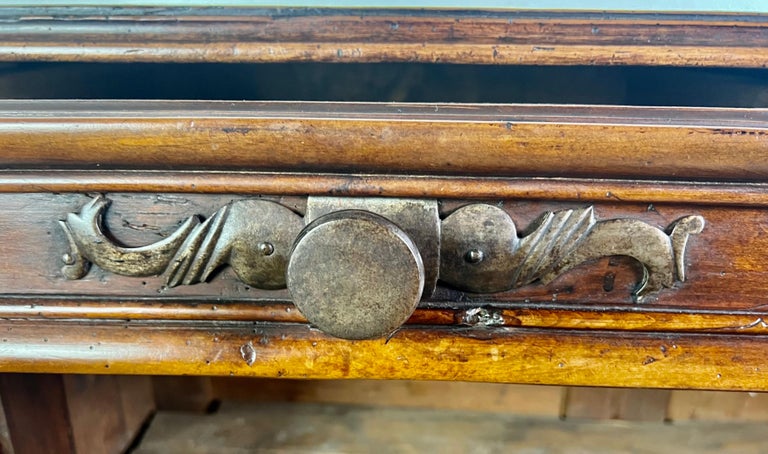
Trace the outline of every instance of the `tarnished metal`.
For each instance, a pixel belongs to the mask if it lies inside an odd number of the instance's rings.
[[[686,281],[685,268],[685,253],[688,239],[691,234],[698,234],[702,232],[705,224],[703,217],[699,216],[686,216],[672,224],[670,236],[672,242],[672,246],[675,257],[675,263],[678,280],[682,282]]]
[[[214,271],[228,263],[243,282],[256,288],[269,289],[285,288],[285,274],[289,254],[294,240],[303,226],[303,220],[298,214],[279,204],[263,200],[239,200],[226,206],[218,211],[190,235],[185,243],[176,255],[169,269],[168,281],[169,287],[181,284],[187,285],[206,281]]]
[[[110,200],[99,196],[60,223],[69,244],[69,252],[63,255],[63,276],[73,280],[85,276],[91,262],[105,270],[128,276],[146,276],[167,273],[167,286],[188,285],[206,281],[220,267],[228,263],[243,282],[261,289],[289,288],[296,305],[312,324],[332,335],[354,340],[388,335],[408,319],[423,294],[430,295],[438,280],[456,288],[479,293],[501,292],[538,282],[545,284],[581,264],[601,257],[619,255],[632,257],[642,264],[643,276],[633,295],[638,301],[685,278],[685,250],[689,235],[702,232],[704,219],[697,215],[683,217],[669,227],[669,233],[636,219],[596,220],[592,207],[543,213],[522,238],[507,212],[493,205],[473,204],[459,208],[440,222],[437,201],[381,198],[309,197],[305,218],[277,203],[256,199],[239,200],[222,207],[202,223],[196,215],[189,218],[168,238],[147,246],[132,248],[116,244],[104,231],[102,216]]]
[[[436,286],[438,278],[440,261],[440,221],[437,200],[390,198],[383,198],[317,197],[309,197],[307,202],[306,223],[311,222],[319,217],[336,211],[357,209],[375,213],[389,220],[405,231],[417,246],[421,255],[425,269],[425,280],[424,293],[426,297],[432,294]]]
[[[643,277],[633,294],[637,301],[674,283],[676,270],[677,280],[684,280],[684,253],[688,236],[703,231],[704,219],[700,216],[686,216],[675,223],[669,236],[659,229],[636,219],[617,219],[597,221],[592,208],[546,212],[535,222],[531,232],[519,238],[514,223],[504,210],[491,205],[474,204],[460,208],[448,216],[442,223],[441,280],[454,287],[478,293],[498,292],[520,287],[538,281],[544,284],[549,283],[561,274],[587,261],[606,256],[622,255],[634,258],[643,265]]]
[[[492,205],[474,204],[459,209],[443,220],[441,230],[441,254],[440,279],[455,287],[475,292],[495,292],[509,289],[511,279],[510,272],[516,261],[516,246],[517,232],[513,221],[504,211]],[[476,251],[483,260],[474,260],[471,255]]]
[[[297,239],[288,264],[287,283],[295,305],[310,322],[328,334],[347,339],[366,339],[388,335],[404,323],[413,312],[421,297],[425,281],[425,269],[417,246],[401,228],[381,216],[361,210],[344,210],[320,216],[303,230]]]
[[[90,261],[103,269],[118,274],[132,276],[148,276],[161,274],[166,268],[192,231],[199,227],[201,221],[195,216],[188,218],[173,234],[161,241],[147,246],[132,248],[120,246],[109,239],[104,233],[103,222],[103,213],[111,201],[99,195],[83,207],[78,214],[72,213],[67,215],[66,221],[59,221],[69,241],[70,252],[64,255],[64,266],[61,271],[68,279],[80,279],[88,270]]]
[[[229,264],[242,281],[254,287],[269,289],[285,287],[285,273],[289,252],[295,238],[303,226],[302,217],[283,206],[266,200],[242,200],[233,202],[220,209],[202,223],[197,216],[190,217],[169,238],[143,247],[129,248],[115,244],[103,231],[102,216],[110,200],[98,197],[82,208],[79,214],[70,213],[61,224],[70,243],[70,251],[64,259],[63,275],[70,279],[77,279],[85,275],[90,261],[105,270],[126,276],[144,276],[159,275],[167,270],[167,285],[171,287],[182,284],[187,285],[206,281],[214,271],[225,264]]]

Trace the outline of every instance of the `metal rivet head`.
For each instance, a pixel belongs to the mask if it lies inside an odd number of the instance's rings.
[[[484,255],[482,251],[477,249],[473,249],[468,251],[465,255],[465,261],[469,263],[477,263],[481,262],[484,258]]]
[[[63,262],[68,265],[71,265],[75,263],[75,258],[72,254],[68,253],[64,253],[66,254],[63,254],[62,259]]]
[[[269,256],[273,254],[275,249],[273,245],[274,244],[272,244],[268,242],[262,242],[257,245],[258,250],[261,253],[265,256]]]

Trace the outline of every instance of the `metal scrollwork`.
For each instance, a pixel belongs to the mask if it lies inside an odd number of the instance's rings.
[[[700,216],[687,216],[672,224],[669,234],[656,227],[635,219],[615,219],[596,221],[592,207],[582,209],[547,212],[540,216],[529,233],[522,237],[518,236],[515,224],[505,211],[492,205],[476,204],[459,208],[442,221],[440,278],[443,282],[460,289],[476,292],[498,292],[521,287],[538,281],[546,285],[560,275],[585,262],[607,256],[628,256],[637,260],[643,267],[643,278],[633,294],[638,301],[666,287],[671,287],[675,280],[685,281],[684,256],[688,236],[702,232],[705,220]]]
[[[524,237],[519,236],[514,222],[504,210],[488,204],[471,204],[458,209],[442,220],[439,236],[440,251],[439,278],[444,284],[467,291],[482,293],[506,291],[538,282],[545,284],[578,265],[601,257],[619,255],[632,257],[642,265],[643,277],[633,294],[638,301],[685,278],[685,251],[689,235],[701,233],[705,223],[700,215],[682,217],[665,231],[636,219],[596,220],[593,208],[545,212]],[[64,257],[63,275],[69,279],[78,279],[87,274],[90,262],[112,273],[130,276],[166,275],[167,286],[186,285],[207,281],[216,269],[229,264],[244,283],[258,288],[273,289],[286,287],[286,271],[291,249],[305,224],[304,218],[284,206],[270,201],[249,199],[232,202],[217,211],[204,222],[192,215],[170,236],[154,244],[135,248],[123,247],[109,238],[103,226],[102,216],[110,200],[99,196],[81,208],[80,213],[71,213],[60,223],[68,239],[70,251]],[[420,253],[435,254],[435,250]]]
[[[302,217],[280,204],[262,200],[244,200],[233,202],[220,209],[203,222],[196,216],[190,217],[168,238],[150,245],[134,248],[121,247],[104,234],[103,214],[110,201],[100,196],[83,207],[79,213],[71,213],[60,223],[69,241],[70,251],[65,257],[64,276],[70,279],[79,279],[88,272],[88,261],[115,274],[130,276],[152,276],[167,272],[167,286],[172,287],[182,284],[188,285],[206,281],[214,271],[225,264],[229,264],[242,281],[257,288],[274,289],[286,287],[285,270],[293,241],[304,226]]]

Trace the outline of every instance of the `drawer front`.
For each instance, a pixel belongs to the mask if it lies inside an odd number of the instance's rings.
[[[405,105],[301,103],[215,103],[0,101],[0,139],[5,151],[0,158],[0,258],[0,351],[3,371],[225,375],[345,378],[412,378],[587,385],[764,389],[766,245],[768,191],[764,185],[767,113],[760,109],[674,109],[553,106]],[[326,261],[291,275],[290,262],[301,247],[308,258],[342,236],[371,238],[393,248],[406,243],[405,257],[420,257],[412,263],[373,253],[352,270],[361,281],[376,268],[403,289],[412,275],[421,290],[395,325],[351,341],[319,321],[346,298],[344,275],[314,280],[326,286],[297,307],[297,288]],[[363,284],[357,294],[373,295],[331,321],[345,326],[393,303]],[[380,226],[384,233],[337,230],[310,246],[301,244],[320,227],[353,218],[352,230]],[[405,202],[435,210],[429,217],[408,218],[390,206]],[[315,310],[322,295],[329,294],[326,309]],[[276,267],[262,280],[266,258]],[[259,240],[262,230],[278,239]]]

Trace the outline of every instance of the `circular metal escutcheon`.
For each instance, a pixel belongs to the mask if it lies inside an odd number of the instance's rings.
[[[420,253],[411,239],[397,225],[378,215],[360,210],[344,210],[322,216],[305,227],[296,239],[289,260],[287,271],[287,284],[295,304],[308,321],[328,334],[344,339],[369,339],[388,335],[404,323],[413,312],[421,297],[425,280],[425,272]]]

